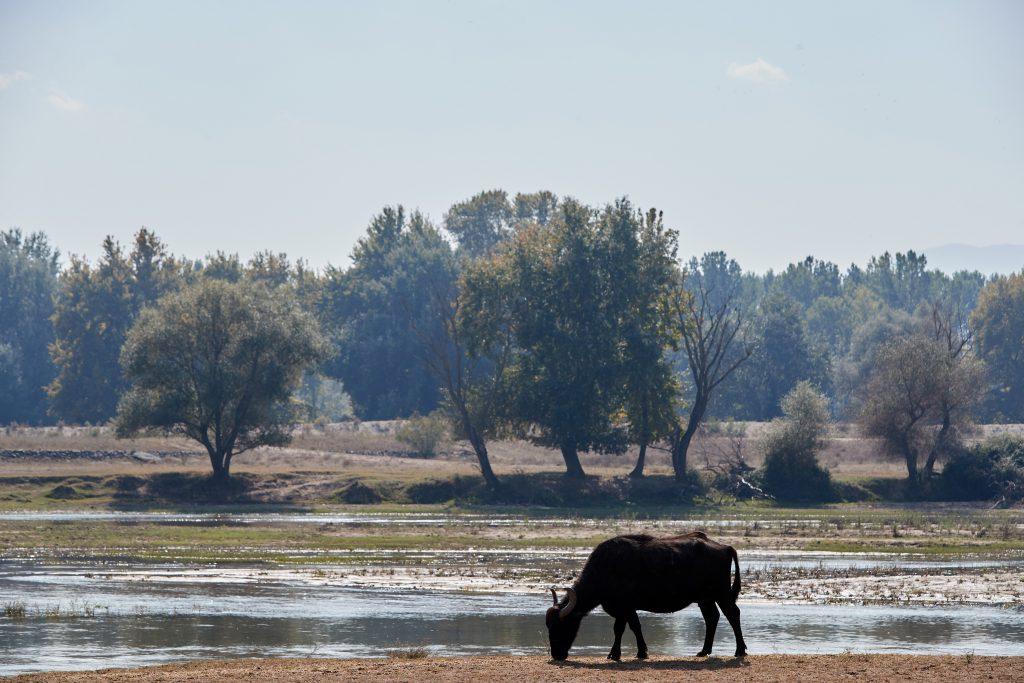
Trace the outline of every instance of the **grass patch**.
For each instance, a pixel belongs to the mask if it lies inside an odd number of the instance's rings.
[[[807,543],[803,549],[810,551],[852,553],[879,553],[936,555],[999,554],[1012,554],[1024,551],[1024,541],[994,541],[982,543],[970,542],[919,541],[880,543],[876,541],[838,540],[820,540]]]
[[[27,607],[25,602],[21,601],[12,601],[3,603],[3,613],[6,618],[14,620],[20,620],[26,618],[27,614]]]

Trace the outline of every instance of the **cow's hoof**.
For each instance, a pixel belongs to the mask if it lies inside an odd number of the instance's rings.
[[[706,657],[710,655],[712,651],[708,650],[702,650],[695,655],[697,657]]]
[[[648,658],[648,653],[645,649],[644,651],[638,651],[637,656],[636,654],[637,659],[642,660],[644,660]]]

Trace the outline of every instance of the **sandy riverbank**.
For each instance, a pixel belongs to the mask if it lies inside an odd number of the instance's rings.
[[[378,681],[460,681],[477,680],[500,681],[656,681],[667,680],[734,681],[828,681],[835,680],[912,681],[957,680],[1024,681],[1024,658],[957,656],[870,655],[852,654],[811,656],[791,655],[752,656],[747,658],[675,659],[628,660],[617,664],[600,658],[580,657],[557,665],[544,657],[486,657],[350,660],[324,659],[269,659],[195,662],[137,669],[112,669],[89,672],[35,674],[14,679],[21,682],[60,683],[67,681],[117,681],[146,682],[263,680],[288,681],[343,681],[364,679]]]

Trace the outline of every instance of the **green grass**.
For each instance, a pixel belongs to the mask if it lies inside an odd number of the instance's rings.
[[[265,511],[355,509],[382,511],[455,509],[487,512],[585,514],[589,516],[644,519],[671,516],[735,514],[740,517],[818,516],[830,510],[869,509],[873,504],[888,507],[909,503],[926,510],[929,502],[908,499],[901,479],[865,479],[841,484],[852,493],[847,499],[858,502],[821,504],[798,507],[784,506],[768,501],[735,501],[708,489],[706,480],[696,474],[682,487],[669,476],[650,476],[638,482],[622,477],[589,477],[581,482],[570,481],[558,472],[503,475],[503,488],[497,492],[487,490],[478,476],[456,475],[433,477],[425,471],[400,472],[364,470],[346,473],[298,472],[235,475],[228,490],[216,487],[204,473],[159,472],[137,476],[132,474],[0,477],[0,511],[31,510],[68,510]],[[367,499],[349,500],[345,493],[355,484],[370,494],[371,505],[356,505]],[[295,486],[313,480],[316,486]]]
[[[997,555],[1015,554],[1024,552],[1024,541],[996,541],[981,543],[966,541],[957,543],[953,542],[913,541],[896,544],[889,544],[867,541],[816,541],[806,544],[804,549],[808,551],[851,553],[881,553],[937,555],[968,555],[972,554]]]

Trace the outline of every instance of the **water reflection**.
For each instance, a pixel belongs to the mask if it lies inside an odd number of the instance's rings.
[[[88,584],[36,584],[31,592],[10,575],[0,578],[0,598],[21,597],[29,603],[30,616],[23,620],[0,619],[0,675],[39,670],[134,666],[187,659],[268,656],[378,656],[393,648],[424,647],[437,654],[544,653],[547,646],[542,617],[547,602],[542,596],[393,591],[275,585],[125,585],[123,594],[114,586],[88,598],[92,603],[107,600],[111,612],[90,618],[50,621],[32,615],[32,606],[86,600],[91,590]],[[744,629],[752,652],[840,652],[844,650],[929,653],[1024,654],[1024,613],[998,608],[935,608],[744,604]],[[695,607],[674,615],[641,615],[651,652],[674,656],[690,656],[700,647],[704,623]],[[584,622],[574,653],[605,654],[611,642],[611,620],[599,612]],[[734,646],[731,631],[721,622],[715,651],[728,656]],[[625,654],[632,656],[633,640],[627,632]]]

